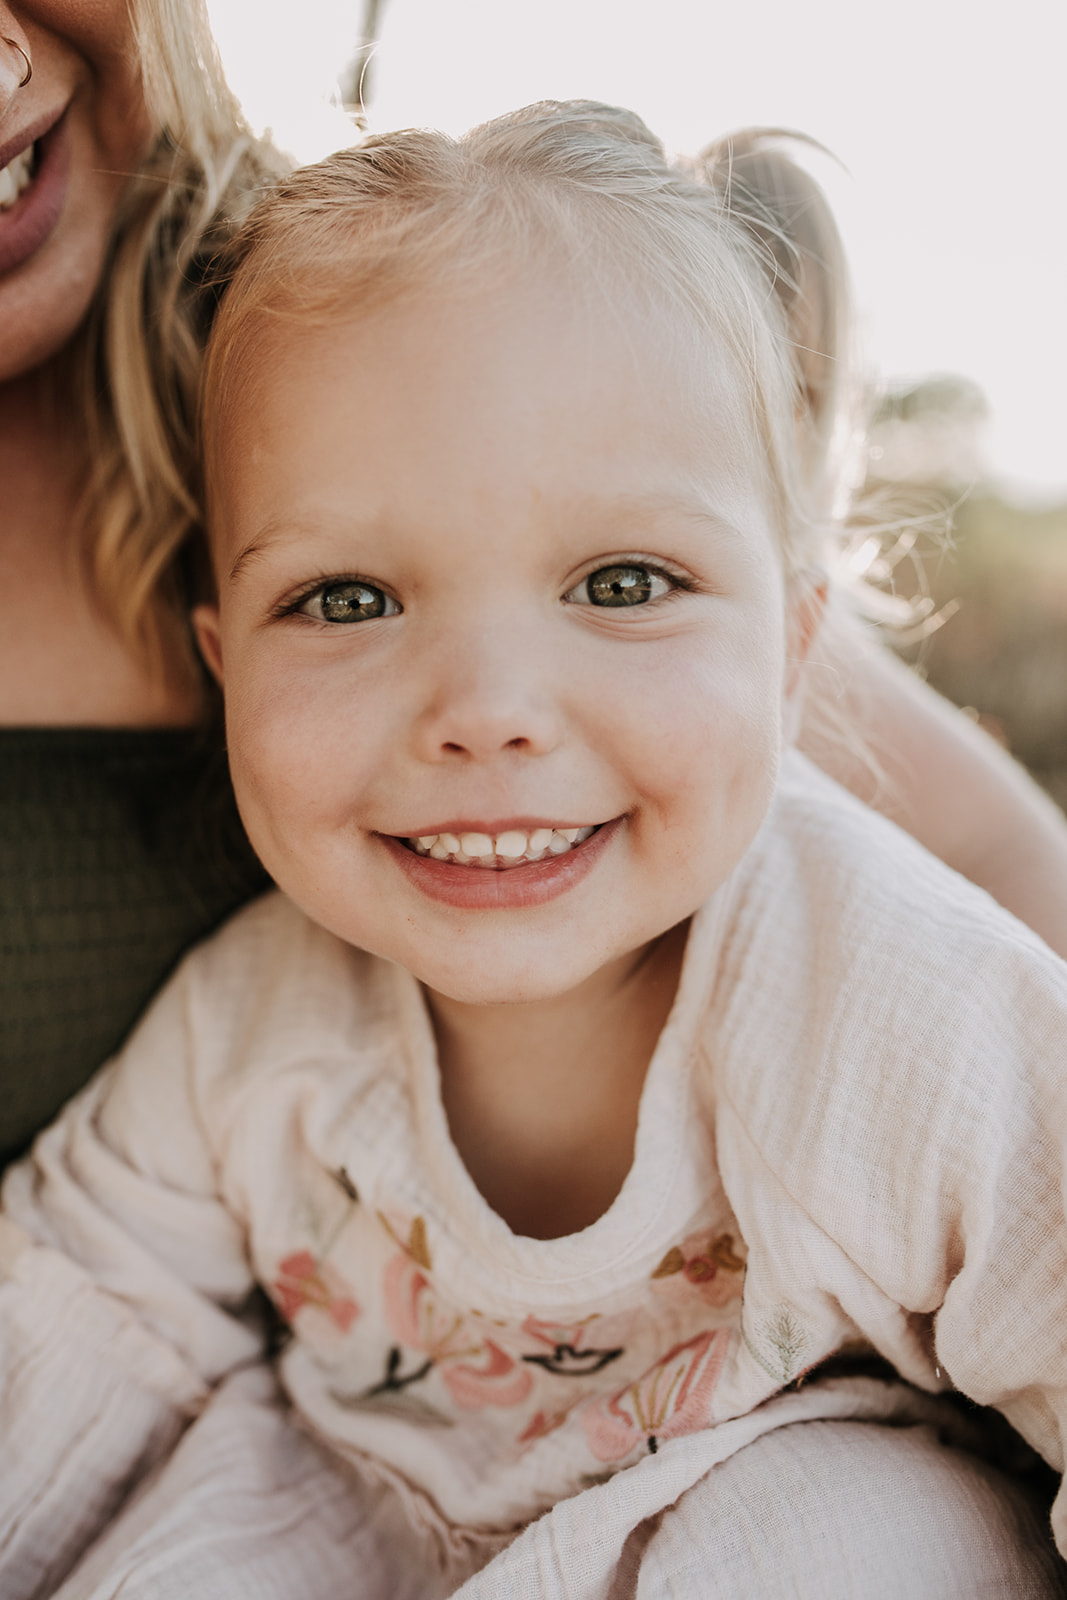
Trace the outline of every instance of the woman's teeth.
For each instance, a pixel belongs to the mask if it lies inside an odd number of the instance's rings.
[[[407,839],[407,843],[416,854],[455,864],[494,868],[509,867],[564,854],[590,837],[596,830],[595,826],[559,829],[540,828],[527,831],[509,830],[495,835],[473,832],[459,834],[443,833]]]
[[[4,168],[0,169],[0,211],[9,209],[32,181],[35,169],[35,146],[31,145],[14,157]]]

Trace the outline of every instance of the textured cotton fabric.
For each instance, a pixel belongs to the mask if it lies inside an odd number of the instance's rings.
[[[240,1369],[263,1359],[265,1333],[248,1300],[258,1281],[293,1334],[277,1362],[295,1417],[265,1428],[304,1426],[332,1449],[361,1506],[379,1496],[410,1532],[388,1546],[401,1569],[356,1591],[372,1598],[469,1581],[469,1596],[610,1597],[624,1558],[648,1539],[644,1570],[677,1566],[684,1497],[712,1492],[715,1471],[777,1429],[819,1418],[863,1422],[874,1441],[887,1425],[951,1427],[935,1392],[951,1385],[1002,1411],[1058,1471],[1067,1398],[1067,1232],[1063,1209],[1067,969],[1033,935],[795,757],[764,829],[733,877],[693,921],[678,995],[647,1074],[632,1169],[614,1204],[590,1229],[557,1241],[518,1239],[479,1197],[447,1135],[427,1014],[416,982],[400,969],[340,944],[277,895],[259,902],[188,959],[124,1051],[6,1179],[0,1249],[5,1454],[0,1461],[0,1589],[11,1598],[49,1590],[113,1518],[129,1486],[160,1461],[134,1543],[189,1512],[180,1459],[228,1415],[227,1449],[239,1449],[241,1411],[215,1409]],[[882,1356],[912,1385],[844,1377],[785,1389],[839,1350],[859,1347]],[[973,1550],[974,1495],[945,1530],[946,1547]],[[131,1546],[115,1523],[88,1589]],[[210,1520],[212,1472],[194,1473]],[[924,1456],[915,1485],[939,1481]],[[170,1462],[177,1434],[203,1412]]]

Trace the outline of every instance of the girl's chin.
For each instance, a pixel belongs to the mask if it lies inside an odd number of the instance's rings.
[[[587,957],[582,966],[560,963],[554,950],[551,960],[539,968],[536,958],[516,963],[515,968],[492,972],[492,960],[459,968],[435,962],[403,963],[418,979],[433,1001],[436,996],[454,1005],[478,1008],[535,1006],[555,1002],[580,989],[597,968],[594,961],[586,971]]]

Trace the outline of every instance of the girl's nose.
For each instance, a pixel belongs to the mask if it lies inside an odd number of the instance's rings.
[[[545,755],[558,745],[561,729],[559,708],[553,694],[547,664],[515,637],[501,632],[493,638],[467,641],[461,648],[437,657],[426,704],[416,723],[415,739],[418,756],[427,762],[492,761],[504,752],[532,756]]]

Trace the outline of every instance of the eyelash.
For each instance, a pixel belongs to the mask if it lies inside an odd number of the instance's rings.
[[[661,604],[675,598],[679,592],[697,592],[700,586],[695,580],[683,573],[638,557],[621,556],[595,565],[562,596],[563,603],[581,605],[593,610],[629,609],[625,605],[617,607],[598,605],[591,600],[571,600],[570,596],[602,572],[632,570],[642,571],[668,585],[665,593],[654,595],[633,608],[640,609],[652,604]],[[305,587],[295,596],[280,603],[271,613],[275,619],[299,614],[309,601],[326,590],[348,586],[362,586],[383,596],[387,605],[396,609],[384,611],[383,616],[401,614],[404,608],[380,585],[356,575],[332,575],[320,577]],[[329,626],[346,625],[326,618],[309,619]]]
[[[331,574],[322,576],[305,586],[297,595],[278,604],[271,613],[274,618],[279,619],[298,614],[310,600],[330,589],[360,586],[382,595],[387,604],[395,608],[392,612],[387,611],[385,615],[395,615],[403,610],[399,603],[379,584],[355,575],[343,575]],[[326,625],[337,625],[324,618],[313,618],[308,619]]]
[[[585,605],[594,610],[626,610],[626,606],[613,607],[596,605],[592,600],[572,601],[568,598],[600,574],[615,571],[642,571],[668,585],[665,593],[651,596],[639,604],[639,609],[668,602],[677,596],[679,592],[697,592],[700,586],[695,580],[683,573],[637,556],[621,556],[606,561],[602,560],[588,571],[563,597],[565,603]]]

